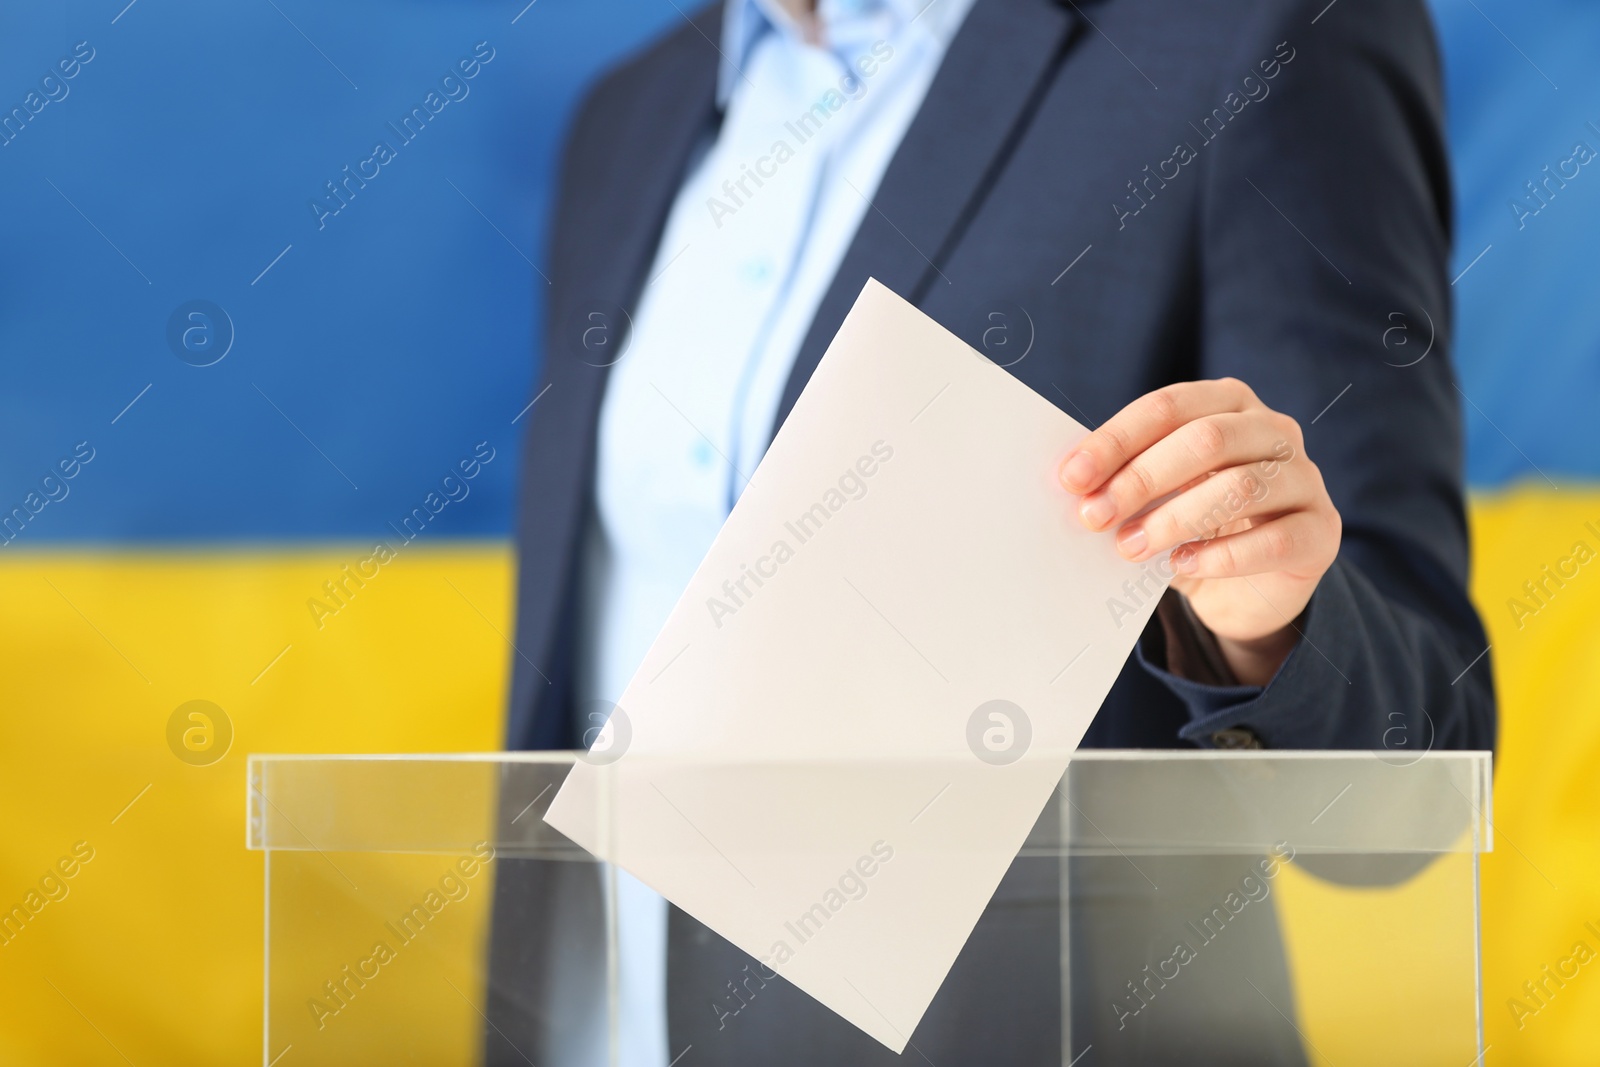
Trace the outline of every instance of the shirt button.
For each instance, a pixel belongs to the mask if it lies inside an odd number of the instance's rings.
[[[766,284],[775,274],[775,268],[773,262],[770,258],[760,258],[747,261],[740,269],[740,276],[749,284],[758,286]]]
[[[1256,734],[1247,728],[1241,726],[1214,732],[1211,736],[1211,740],[1214,746],[1220,749],[1263,749],[1264,745]]]

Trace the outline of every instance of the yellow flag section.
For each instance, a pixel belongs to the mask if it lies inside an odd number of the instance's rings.
[[[1539,480],[1501,494],[1480,496],[1474,503],[1474,598],[1489,628],[1501,713],[1495,781],[1495,852],[1484,863],[1484,1011],[1490,1064],[1593,1065],[1600,1040],[1600,489],[1556,490]]]
[[[17,555],[0,562],[5,741],[0,747],[0,908],[22,907],[28,918],[0,929],[0,1065],[259,1062],[262,1040],[262,856],[244,849],[244,755],[249,752],[488,751],[498,747],[511,635],[512,553],[504,546],[438,548],[364,568],[360,547],[303,553]],[[1490,1064],[1590,1064],[1600,1015],[1600,493],[1525,487],[1474,501],[1474,596],[1488,624],[1502,713],[1496,761],[1495,852],[1484,858],[1484,1014]],[[339,858],[342,874],[311,852],[289,861],[284,878],[335,891],[347,875],[384,906],[365,914],[338,907],[333,891],[322,928],[332,954],[359,975],[378,972],[355,986],[339,969],[307,966],[305,1039],[343,1048],[382,1014],[427,1011],[440,1022],[427,1062],[471,1062],[479,1026],[474,985],[493,862],[468,876],[454,857]],[[1393,1034],[1411,1063],[1430,1063],[1430,1027],[1450,1020],[1395,1012],[1384,1005],[1431,1003],[1404,983],[1408,973],[1428,974],[1422,952],[1462,959],[1455,933],[1469,913],[1455,900],[1441,908],[1365,908],[1374,893],[1423,900],[1454,873],[1438,866],[1397,890],[1335,887],[1293,870],[1279,901],[1313,1062],[1347,1063],[1343,1034],[1362,1021]],[[1415,915],[1416,925],[1391,932],[1402,951],[1390,966],[1339,953],[1339,932],[1364,914]],[[441,884],[448,905],[420,936],[386,937],[379,918],[392,919]],[[452,975],[458,990],[428,993],[406,975],[408,966]],[[380,940],[393,958],[373,961]]]
[[[1541,481],[1473,500],[1473,595],[1489,631],[1500,711],[1493,814],[1494,851],[1482,858],[1485,1061],[1488,1065],[1591,1066],[1600,1034],[1600,768],[1600,491],[1556,491]],[[1417,978],[1436,974],[1443,960],[1460,960],[1460,932],[1470,916],[1459,891],[1462,856],[1446,856],[1402,887],[1354,890],[1333,886],[1291,868],[1279,898],[1310,1061],[1315,1066],[1363,1062],[1356,1052],[1375,1033],[1386,1035],[1405,1064],[1446,1063],[1438,1055],[1441,1022],[1460,1028],[1453,1006]],[[1385,960],[1356,959],[1340,941],[1339,931],[1360,931],[1361,945],[1379,938],[1393,947]],[[1393,929],[1372,931],[1374,922],[1393,923]]]
[[[0,1066],[261,1063],[263,970],[263,855],[245,850],[245,756],[251,752],[483,751],[498,748],[510,650],[512,556],[505,545],[409,551],[357,585],[345,572],[373,574],[360,547],[307,553],[130,554],[46,553],[0,560],[0,678],[4,678],[4,740],[0,747],[0,910],[20,906],[27,918],[0,924]],[[405,1005],[405,970],[439,955],[466,962],[487,914],[491,871],[459,872],[440,894],[453,901],[349,1006]],[[387,899],[395,920],[453,869],[455,857],[396,857],[379,873],[338,861],[371,899]],[[469,1051],[478,1025],[471,1006],[442,986],[444,996],[428,1004],[443,1041]],[[321,983],[344,976],[318,973],[303,999],[324,1004],[322,1036],[336,1045],[355,1029]],[[347,922],[348,962],[358,967],[385,933],[375,920],[371,930]],[[291,853],[284,873],[323,874]],[[476,1001],[480,992],[457,977],[462,992]],[[453,1060],[415,1049],[431,1064]]]

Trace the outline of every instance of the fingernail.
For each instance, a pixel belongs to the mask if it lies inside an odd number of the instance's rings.
[[[1171,558],[1175,570],[1179,573],[1193,573],[1198,568],[1197,554],[1196,550],[1189,546],[1181,546],[1173,552]]]
[[[1096,472],[1094,457],[1086,451],[1077,451],[1061,467],[1061,478],[1064,484],[1071,488],[1082,490],[1092,485]]]
[[[1122,555],[1133,560],[1144,552],[1147,542],[1146,533],[1140,525],[1130,525],[1123,528],[1117,539],[1118,548]]]
[[[1107,496],[1099,495],[1084,498],[1080,506],[1080,516],[1084,523],[1092,529],[1099,530],[1108,525],[1115,515],[1115,505]]]

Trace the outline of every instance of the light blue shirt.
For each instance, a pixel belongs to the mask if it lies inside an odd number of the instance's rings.
[[[884,174],[973,0],[819,0],[819,42],[811,45],[774,0],[729,0],[724,18],[718,98],[725,115],[717,136],[696,161],[675,199],[636,311],[626,348],[610,372],[599,423],[594,512],[585,537],[578,664],[579,701],[618,701],[767,447],[783,390],[803,339]],[[628,1067],[665,1067],[682,1049],[667,1049],[665,998],[666,910],[662,898],[621,874],[616,895],[619,935],[620,1061]],[[706,989],[707,1012],[722,990]]]

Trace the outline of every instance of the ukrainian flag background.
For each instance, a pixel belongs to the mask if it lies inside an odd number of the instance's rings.
[[[0,114],[22,107],[0,146],[0,511],[11,518],[0,553],[0,910],[21,902],[64,857],[78,859],[66,888],[0,949],[0,1065],[252,1062],[261,1048],[261,858],[241,847],[246,752],[447,751],[498,747],[510,649],[513,560],[509,541],[519,436],[534,374],[545,210],[558,137],[582,85],[611,58],[682,17],[668,0],[344,1],[73,0],[0,12]],[[1600,1052],[1600,966],[1538,1003],[1523,990],[1600,924],[1600,561],[1554,583],[1579,543],[1600,552],[1600,297],[1600,165],[1543,186],[1581,142],[1600,152],[1600,10],[1587,0],[1435,0],[1447,65],[1458,190],[1457,343],[1474,491],[1475,595],[1490,628],[1502,710],[1494,854],[1484,864],[1486,1019],[1491,1063],[1594,1063]],[[1396,363],[1426,350],[1427,325],[1400,307]],[[199,699],[220,709],[185,749],[182,705]]]
[[[1600,137],[1600,6],[1580,0],[1434,0],[1445,60],[1456,190],[1456,352],[1465,416],[1474,554],[1473,595],[1488,627],[1501,709],[1496,763],[1495,850],[1483,866],[1485,1017],[1489,1064],[1592,1064],[1600,1061],[1600,981],[1584,967],[1573,981],[1531,997],[1526,987],[1582,945],[1599,954],[1600,894],[1600,556],[1576,559],[1600,548]]]

